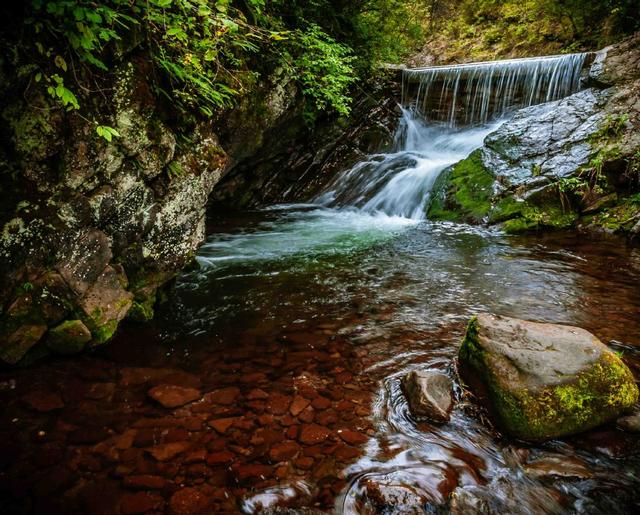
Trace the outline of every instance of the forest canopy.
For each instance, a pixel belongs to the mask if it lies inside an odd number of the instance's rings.
[[[295,79],[313,110],[333,110],[345,115],[349,112],[351,88],[355,81],[383,62],[400,62],[417,53],[430,54],[436,49],[440,58],[454,61],[594,49],[638,29],[638,2],[634,0],[601,0],[586,2],[576,0],[480,1],[460,0],[32,0],[3,7],[4,37],[18,44],[3,43],[4,57],[66,109],[81,109],[80,93],[92,90],[91,79],[110,72],[121,57],[134,49],[145,52],[152,62],[156,92],[184,110],[207,116],[234,104],[237,98],[261,77],[279,68]],[[107,126],[97,129],[107,140],[114,135]]]

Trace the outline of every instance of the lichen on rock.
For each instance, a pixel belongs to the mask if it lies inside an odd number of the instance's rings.
[[[631,372],[622,361],[593,335],[577,327],[544,324],[486,314],[481,314],[471,320],[458,354],[464,378],[482,392],[499,426],[510,434],[523,440],[538,441],[556,438],[587,430],[614,419],[634,406],[638,399],[638,390]]]

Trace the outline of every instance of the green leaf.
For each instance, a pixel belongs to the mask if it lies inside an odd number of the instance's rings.
[[[66,62],[62,56],[58,55],[55,56],[54,62],[56,66],[66,72],[67,70],[67,66]]]

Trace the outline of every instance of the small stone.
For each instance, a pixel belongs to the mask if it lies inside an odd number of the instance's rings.
[[[189,442],[173,442],[171,443],[163,444],[155,446],[146,450],[150,455],[158,461],[167,461],[184,452],[192,446]]]
[[[370,439],[366,435],[349,429],[339,430],[337,432],[340,438],[347,443],[353,445],[357,445],[366,443]]]
[[[572,478],[587,479],[593,476],[586,463],[578,458],[566,456],[555,456],[551,455],[540,458],[527,464],[525,469],[528,474],[535,476],[546,476]]]
[[[310,457],[303,456],[295,460],[295,466],[301,469],[306,470],[310,469],[313,465],[314,463],[314,459]]]
[[[214,391],[207,395],[207,398],[211,400],[214,404],[228,406],[234,404],[236,400],[240,394],[240,390],[236,387],[229,387]]]
[[[300,396],[295,396],[289,409],[292,416],[297,417],[310,403],[310,401]]]
[[[60,354],[67,355],[77,354],[82,351],[87,343],[91,341],[92,337],[91,333],[82,321],[78,320],[70,320],[62,323],[49,331],[47,338],[47,346],[53,351]]]
[[[201,450],[194,451],[188,454],[184,459],[184,464],[190,464],[199,462],[203,462],[206,460],[207,456],[206,450],[200,449]]]
[[[100,400],[108,398],[112,396],[115,392],[116,384],[108,382],[109,383],[95,383],[91,385],[91,386],[85,395],[86,398],[94,400]]]
[[[248,394],[247,398],[250,400],[263,400],[268,398],[268,394],[263,390],[261,389],[254,389]]]
[[[206,462],[210,465],[218,465],[233,462],[236,457],[234,453],[227,451],[221,451],[208,455]]]
[[[49,391],[42,391],[38,390],[29,393],[22,398],[27,405],[34,410],[40,412],[48,412],[60,409],[62,409],[65,405],[61,397],[57,393]]]
[[[245,464],[240,466],[237,470],[237,475],[239,480],[242,481],[252,478],[266,478],[271,477],[273,471],[270,466],[254,463],[250,464]]]
[[[140,492],[133,494],[126,494],[122,496],[121,503],[121,510],[124,515],[131,515],[148,512],[149,511],[158,509],[164,505],[164,501],[160,496],[146,492]]]
[[[270,449],[269,453],[269,457],[275,462],[279,462],[292,459],[296,456],[300,450],[300,446],[294,442],[290,441],[286,441],[275,445]]]
[[[266,408],[268,412],[274,415],[284,415],[288,411],[291,401],[290,397],[284,395],[278,394],[272,394],[268,400]]]
[[[299,436],[299,441],[303,443],[308,445],[312,445],[323,442],[329,437],[330,431],[325,427],[314,424],[308,424],[302,426]]]
[[[173,515],[197,515],[206,512],[212,513],[210,510],[210,502],[206,495],[197,488],[193,487],[187,487],[179,490],[173,494],[169,502],[170,512]]]
[[[199,390],[192,388],[183,387],[174,385],[159,385],[152,388],[147,392],[148,396],[166,408],[176,408],[194,401],[200,398],[201,394]]]
[[[315,413],[314,409],[310,406],[301,412],[298,417],[300,421],[307,423],[311,423],[314,419]]]
[[[124,486],[131,489],[148,490],[160,490],[164,488],[167,483],[166,479],[160,476],[150,475],[137,475],[126,477],[123,482]]]
[[[412,413],[416,417],[425,417],[433,421],[442,423],[448,421],[454,404],[452,389],[453,384],[450,378],[446,375],[440,372],[432,370],[422,370],[418,371],[413,371],[404,376],[402,380],[402,388]]]
[[[320,396],[316,398],[312,401],[312,405],[315,409],[320,410],[324,410],[330,407],[331,407],[331,401],[325,397]]]
[[[211,420],[207,422],[209,426],[216,430],[219,434],[225,434],[228,430],[235,422],[237,418],[230,417],[232,418],[226,418]]]

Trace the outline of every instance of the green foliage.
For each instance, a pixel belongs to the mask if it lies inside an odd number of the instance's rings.
[[[349,111],[349,86],[355,79],[353,50],[347,45],[338,42],[313,21],[317,6],[304,7],[291,27],[282,16],[292,7],[276,0],[268,5],[264,0],[104,0],[97,2],[86,0],[31,0],[31,8],[25,22],[33,37],[37,68],[34,74],[35,83],[45,82],[48,93],[67,109],[80,109],[80,102],[68,84],[77,83],[81,70],[91,73],[111,71],[114,57],[122,54],[133,40],[142,42],[149,53],[157,73],[154,84],[157,91],[183,109],[210,116],[219,109],[233,105],[235,97],[244,91],[243,72],[260,53],[274,66],[285,66],[296,79],[316,110],[332,109],[344,115]],[[116,134],[106,126],[98,125],[96,129],[99,135],[110,141]]]
[[[317,25],[311,25],[305,30],[298,30],[292,34],[288,45],[294,56],[290,62],[292,75],[300,82],[303,91],[312,101],[315,108],[321,111],[331,107],[341,114],[345,115],[349,113],[349,106],[351,99],[348,95],[349,85],[356,79],[355,72],[352,66],[353,60],[351,49],[338,43],[321,30]]]
[[[587,2],[580,0],[435,0],[433,38],[431,48],[441,50],[442,54],[438,56],[444,60],[475,60],[494,59],[498,56],[502,57],[549,54],[599,48],[616,41],[640,28],[640,14],[636,0],[598,0]]]
[[[96,129],[97,134],[102,137],[108,142],[111,142],[113,136],[119,137],[120,135],[117,130],[113,128],[108,126],[98,125]]]

